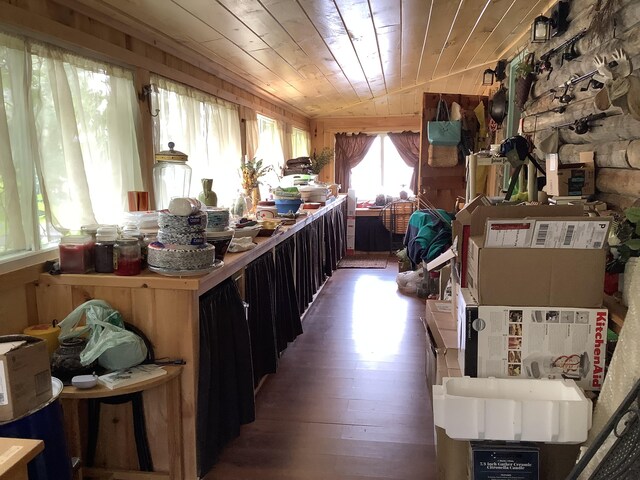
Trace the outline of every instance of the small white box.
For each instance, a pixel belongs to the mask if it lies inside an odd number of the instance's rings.
[[[449,437],[460,440],[530,441],[556,443],[581,443],[585,441],[592,422],[592,405],[573,380],[547,380],[476,378],[463,377],[459,378],[444,378],[442,385],[433,385],[433,408],[435,425],[444,428]]]

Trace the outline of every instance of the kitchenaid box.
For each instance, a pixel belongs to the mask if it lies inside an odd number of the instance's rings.
[[[576,196],[591,195],[595,193],[595,169],[594,152],[589,151],[585,152],[580,152],[580,163],[570,164],[563,164],[559,162],[558,154],[547,154],[546,159],[547,170],[545,191],[550,195],[555,196]]]
[[[535,444],[498,444],[490,442],[471,442],[472,466],[472,480],[539,480],[539,473],[540,453]]]
[[[600,390],[604,374],[608,312],[606,308],[491,306],[478,305],[468,289],[459,289],[458,302],[458,324],[459,362],[463,375],[474,377],[572,379],[585,390]]]
[[[7,421],[17,418],[38,407],[50,399],[52,395],[52,386],[47,345],[45,340],[25,335],[8,335],[0,337],[0,421]]]

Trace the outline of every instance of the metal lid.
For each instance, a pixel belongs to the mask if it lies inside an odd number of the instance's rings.
[[[169,150],[162,151],[155,154],[155,160],[158,162],[186,162],[188,159],[188,155],[180,151],[174,150],[175,142],[168,142]]]

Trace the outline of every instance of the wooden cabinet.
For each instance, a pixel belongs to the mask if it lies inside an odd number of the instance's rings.
[[[435,119],[437,112],[437,106],[441,97],[451,109],[451,105],[454,101],[460,105],[464,115],[474,115],[473,110],[481,102],[485,103],[485,112],[487,107],[488,97],[467,95],[449,94],[423,93],[423,101],[421,123],[421,141],[419,171],[418,190],[421,194],[421,198],[426,202],[436,208],[441,208],[448,211],[453,211],[457,197],[465,197],[466,182],[465,177],[465,166],[463,162],[459,162],[457,166],[447,167],[431,167],[428,163],[428,156],[429,142],[427,132],[427,123]]]
[[[198,374],[199,322],[199,297],[229,277],[239,278],[245,266],[265,253],[274,249],[277,244],[299,232],[335,209],[344,209],[345,197],[341,197],[333,203],[299,220],[280,235],[266,238],[256,237],[257,245],[253,250],[237,254],[227,254],[223,267],[207,275],[196,277],[166,277],[150,272],[130,277],[121,277],[109,274],[67,275],[54,276],[42,273],[36,287],[36,294],[40,324],[64,319],[75,307],[90,299],[103,299],[120,312],[125,320],[144,332],[154,345],[156,357],[180,358],[186,360],[180,378],[181,396],[183,455],[183,479],[196,479],[196,406]],[[103,411],[111,421],[101,420],[95,466],[125,469],[137,469],[137,460],[133,432],[130,424],[131,412],[122,406],[105,406]],[[147,420],[147,430],[154,467],[158,471],[170,472],[171,456],[166,443],[167,422],[171,420],[162,391],[145,392],[144,407]]]

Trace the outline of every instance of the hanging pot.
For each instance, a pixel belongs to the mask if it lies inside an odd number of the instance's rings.
[[[505,87],[501,86],[500,88],[494,95],[490,101],[489,112],[491,118],[499,125],[503,122],[506,117],[507,113],[507,91]]]
[[[515,103],[521,111],[522,110],[529,97],[532,84],[536,77],[533,72],[534,58],[534,54],[532,53],[527,56],[525,63],[531,66],[531,71],[523,77],[518,77],[516,80],[515,89]]]

